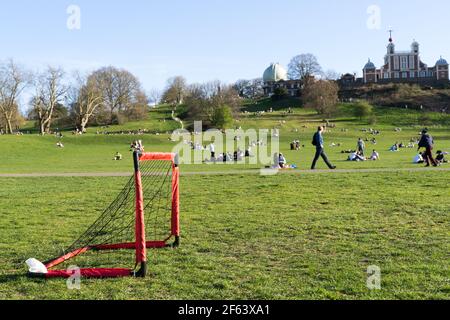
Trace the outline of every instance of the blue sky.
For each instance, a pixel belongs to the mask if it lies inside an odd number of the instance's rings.
[[[105,65],[113,65],[129,69],[139,77],[146,89],[163,88],[167,78],[177,75],[184,75],[191,83],[218,79],[227,82],[232,82],[238,79],[260,77],[267,66],[272,62],[279,62],[286,65],[295,54],[310,52],[316,55],[324,69],[333,69],[339,72],[360,72],[369,57],[379,66],[382,62],[388,38],[387,29],[391,26],[395,30],[394,37],[398,50],[408,50],[414,38],[421,44],[422,60],[432,66],[441,55],[450,60],[449,21],[450,2],[446,0],[397,0],[393,1],[381,0],[318,0],[314,1],[294,0],[269,1],[265,0],[173,0],[169,1],[141,0],[116,1],[106,0],[1,0],[0,5],[0,60],[12,58],[31,69],[38,69],[50,64],[63,67],[69,72],[75,69],[86,71]],[[71,30],[66,27],[68,6],[74,4],[81,8],[81,30]],[[379,5],[381,16],[381,26],[380,30],[367,28],[368,15],[367,10],[370,5]]]

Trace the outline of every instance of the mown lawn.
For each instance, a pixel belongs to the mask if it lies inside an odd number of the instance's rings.
[[[0,299],[411,299],[450,299],[448,254],[450,222],[449,172],[426,171],[397,173],[336,173],[313,175],[288,175],[266,176],[250,175],[190,176],[182,177],[181,202],[182,245],[180,249],[150,252],[151,276],[145,279],[83,280],[79,291],[68,290],[64,280],[41,281],[25,278],[26,268],[23,262],[31,256],[45,260],[55,247],[68,244],[93,221],[120,190],[127,178],[0,178]],[[366,287],[367,268],[372,265],[380,266],[382,274],[382,290],[372,291]],[[131,258],[127,267],[134,267]]]
[[[68,173],[99,172],[131,172],[132,156],[129,147],[133,140],[142,139],[147,152],[172,152],[177,144],[181,142],[183,138],[173,142],[169,141],[170,136],[166,134],[137,136],[129,135],[118,135],[110,136],[90,134],[83,136],[74,136],[69,133],[62,140],[66,148],[60,149],[55,146],[59,139],[52,136],[43,137],[36,135],[12,136],[0,136],[0,173]],[[403,127],[401,132],[395,132],[392,125],[370,126],[363,122],[350,121],[337,123],[337,128],[325,134],[326,147],[329,158],[341,169],[394,168],[413,168],[418,166],[411,163],[416,153],[416,149],[403,149],[399,152],[388,152],[389,148],[396,142],[407,144],[412,137],[418,137],[421,127],[415,126]],[[280,150],[291,164],[295,164],[301,169],[309,169],[315,151],[311,143],[312,137],[319,123],[316,119],[311,119],[306,115],[292,116],[286,119],[279,114],[270,116],[261,119],[249,118],[241,120],[238,124],[243,126],[243,130],[263,128],[267,129],[280,128]],[[341,154],[343,150],[355,149],[358,137],[372,139],[373,136],[360,130],[371,127],[381,130],[381,134],[376,136],[377,144],[367,143],[367,152],[369,156],[374,148],[381,154],[381,161],[360,163],[346,162],[348,154]],[[265,166],[261,164],[248,164],[225,166],[197,165],[182,166],[183,171],[217,171],[243,169],[259,169]],[[435,150],[450,151],[450,136],[448,127],[438,125],[429,128],[436,142]],[[306,146],[300,151],[290,151],[289,144],[296,139],[300,139],[301,145]],[[124,161],[112,161],[115,152],[120,152],[124,157]],[[210,158],[209,152],[205,151],[200,159]],[[341,144],[341,147],[330,147],[332,143]],[[200,141],[204,146],[208,145],[211,141]],[[234,146],[229,152],[233,153],[238,146]],[[258,155],[258,150],[253,148],[252,152]],[[269,149],[267,155],[277,151]],[[247,139],[246,146],[251,142]],[[235,136],[231,136],[231,142]]]

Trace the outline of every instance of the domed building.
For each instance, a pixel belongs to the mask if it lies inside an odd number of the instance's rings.
[[[421,61],[420,54],[420,44],[414,40],[409,51],[397,51],[393,40],[391,30],[391,35],[384,60],[384,65],[379,69],[370,61],[363,67],[363,83],[415,83],[429,85],[433,85],[436,83],[449,81],[449,65],[446,60],[441,57],[437,62],[434,67],[428,67],[425,63]]]
[[[287,71],[281,64],[277,63],[273,63],[263,72],[264,92],[265,96],[272,96],[277,88],[283,88],[287,90],[289,95],[293,97],[299,96],[299,94],[301,87],[301,81],[297,80],[289,80]]]
[[[266,82],[273,82],[286,81],[288,80],[287,71],[278,63],[272,63],[265,71],[263,75],[263,81]]]

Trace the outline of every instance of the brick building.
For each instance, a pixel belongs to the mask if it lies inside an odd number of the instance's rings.
[[[414,40],[409,51],[397,51],[394,43],[392,37],[390,37],[386,55],[384,59],[384,64],[378,69],[373,62],[369,59],[368,63],[364,66],[363,73],[363,83],[406,83],[430,84],[442,82],[449,82],[449,65],[446,60],[441,57],[433,67],[429,67],[420,59],[420,44]]]

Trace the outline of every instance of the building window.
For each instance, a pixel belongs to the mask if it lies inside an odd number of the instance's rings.
[[[421,71],[420,73],[420,77],[426,77],[426,72],[425,71]]]
[[[395,72],[394,74],[394,78],[398,79],[399,77],[400,79],[400,73],[399,72]]]
[[[399,60],[400,62],[399,57],[400,56],[394,56],[394,70],[398,70],[399,68],[399,63],[400,65]]]
[[[412,70],[416,69],[415,68],[415,56],[410,56],[409,59],[409,68]]]
[[[384,79],[389,79],[389,73],[385,72],[384,75]]]
[[[407,79],[408,77],[408,76],[407,72],[403,72],[402,74],[402,78]]]
[[[408,57],[406,56],[402,56],[401,59],[401,70],[407,70],[408,68]]]
[[[415,72],[410,72],[410,78],[415,78]]]

